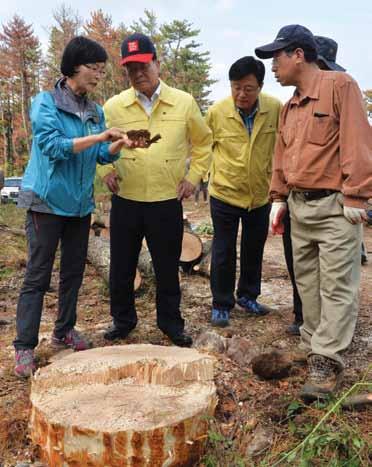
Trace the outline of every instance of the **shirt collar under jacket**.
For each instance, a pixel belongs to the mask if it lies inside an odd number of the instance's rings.
[[[161,80],[159,80],[159,88],[158,86],[159,92],[158,99],[163,102],[170,105],[176,105],[176,99],[173,92],[172,93],[172,88],[167,85]],[[123,91],[122,95],[123,97],[122,103],[126,108],[132,105],[137,101],[137,97],[136,90],[132,87],[127,91]]]
[[[239,107],[236,108],[242,119],[246,128],[247,128],[250,136],[253,130],[254,120],[257,113],[258,112],[259,104],[258,100],[257,100],[252,110],[249,114],[245,113],[242,109],[238,108]]]
[[[154,104],[158,98],[160,94],[161,85],[160,82],[159,83],[151,98],[149,98],[143,93],[136,90],[135,89],[135,93],[138,99],[143,106],[147,114],[150,115],[152,111]]]

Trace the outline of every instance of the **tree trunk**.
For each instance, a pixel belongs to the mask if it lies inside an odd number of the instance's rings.
[[[97,271],[108,285],[109,281],[110,253],[110,241],[108,238],[104,238],[100,236],[91,235],[89,238],[87,260],[95,267]],[[143,269],[141,270],[137,269],[134,285],[134,290],[138,290],[142,282],[141,272],[143,271],[143,276],[148,276],[152,269],[152,262],[150,265],[151,257],[149,260],[146,253],[143,249],[140,256],[138,267]],[[143,260],[141,257],[143,254]]]
[[[192,349],[141,344],[98,348],[72,354],[38,371],[33,379],[31,391],[31,434],[33,442],[41,447],[42,460],[54,467],[70,466],[111,467],[128,466],[149,467],[191,466],[196,464],[203,451],[208,429],[208,417],[213,416],[217,401],[215,386],[213,382],[213,359]]]

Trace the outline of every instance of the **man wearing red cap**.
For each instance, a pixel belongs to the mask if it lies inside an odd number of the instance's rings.
[[[160,134],[161,140],[147,148],[136,148],[123,152],[114,166],[100,171],[101,176],[113,194],[110,222],[111,254],[110,279],[111,313],[114,325],[104,334],[107,340],[125,338],[137,324],[133,285],[140,250],[145,237],[151,255],[156,278],[157,325],[177,346],[191,346],[192,338],[184,333],[184,322],[179,309],[181,296],[178,275],[178,266],[181,249],[183,230],[182,199],[190,196],[208,169],[212,143],[211,132],[205,122],[193,97],[189,94],[168,86],[159,79],[160,66],[154,45],[146,35],[135,33],[124,40],[121,47],[122,63],[133,87],[109,99],[104,107],[107,127],[115,126],[125,131],[145,129],[153,135]],[[186,176],[186,159],[191,153],[191,162],[189,171]]]

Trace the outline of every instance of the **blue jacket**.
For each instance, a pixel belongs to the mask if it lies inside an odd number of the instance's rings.
[[[106,129],[102,108],[91,101],[85,101],[84,112],[78,113],[79,106],[63,89],[58,82],[53,92],[41,92],[33,100],[30,113],[33,135],[31,156],[22,181],[22,193],[32,192],[49,207],[52,213],[58,215],[83,217],[94,210],[93,186],[96,169],[96,163],[103,164],[111,163],[118,158],[120,154],[110,155],[108,149],[110,143],[99,143],[79,153],[73,153],[73,139],[101,132]]]

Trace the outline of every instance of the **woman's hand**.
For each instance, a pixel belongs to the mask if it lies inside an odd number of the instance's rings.
[[[108,129],[98,135],[99,142],[114,142],[121,139],[127,135],[121,130],[113,127],[113,128]]]
[[[136,147],[135,143],[131,140],[129,139],[127,135],[122,133],[120,139],[114,140],[114,141],[109,147],[109,153],[112,155],[118,153],[123,147],[128,148],[132,148]]]

